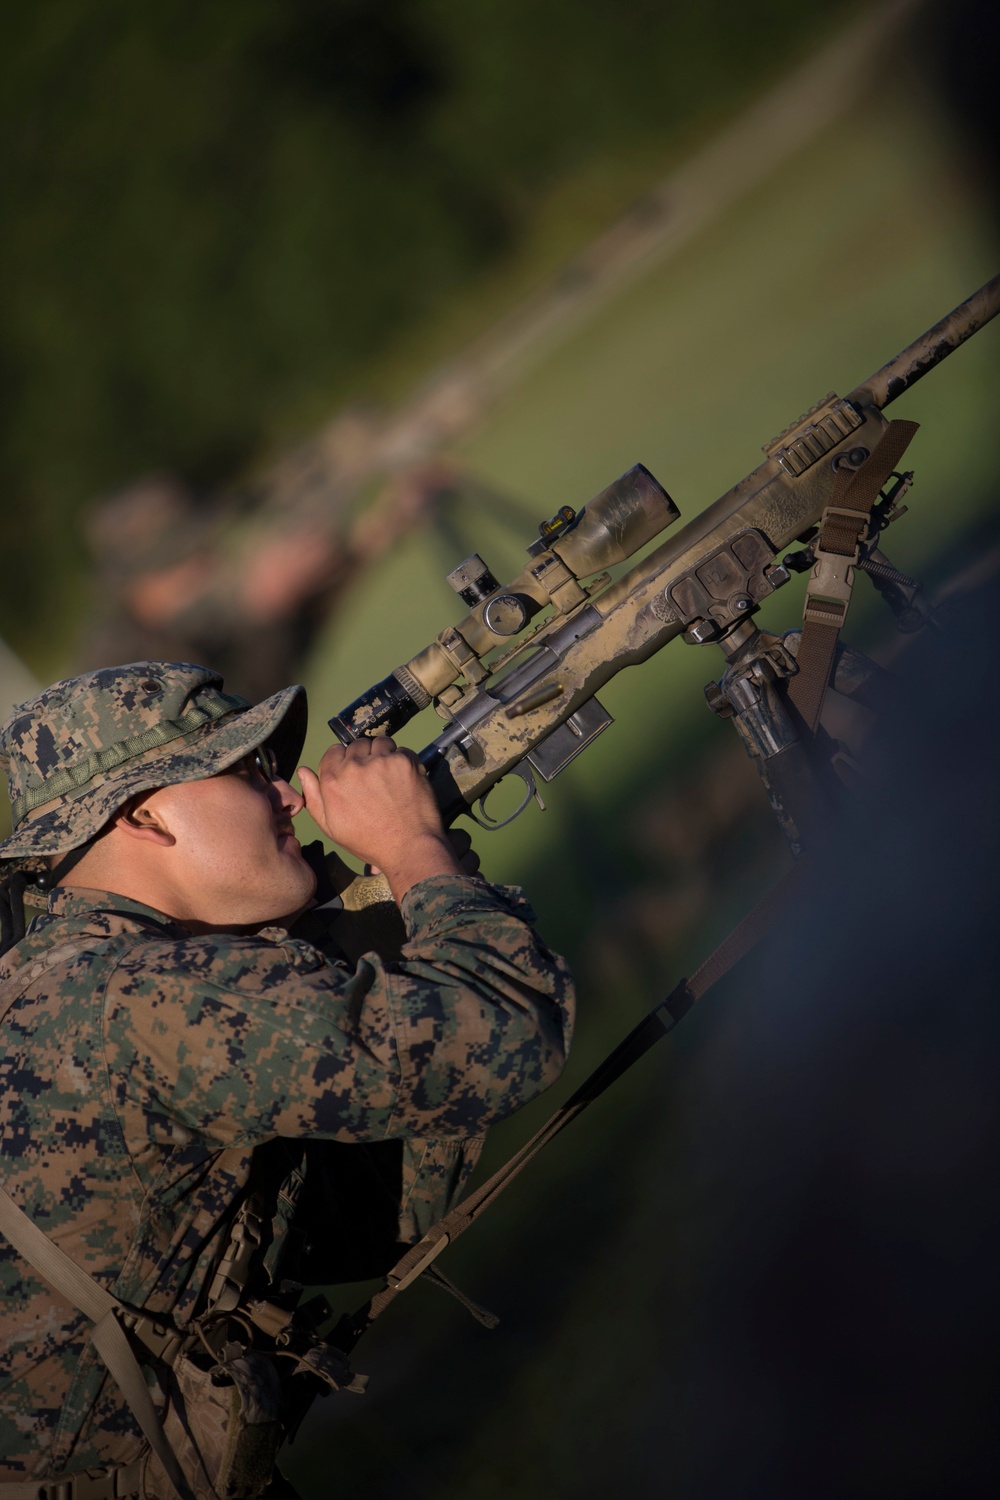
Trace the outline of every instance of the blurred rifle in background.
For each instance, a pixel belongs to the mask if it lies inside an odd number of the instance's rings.
[[[880,546],[881,533],[907,510],[901,502],[913,476],[897,468],[917,424],[886,420],[881,411],[1000,311],[1000,277],[996,277],[843,399],[831,393],[765,446],[765,461],[674,536],[613,582],[608,569],[627,560],[679,518],[677,507],[648,470],[638,464],[578,512],[566,505],[540,527],[523,572],[503,587],[476,553],[447,576],[470,612],[329,721],[340,741],[396,732],[431,702],[448,726],[420,753],[447,823],[465,811],[485,828],[501,827],[540,797],[539,781],[550,782],[613,721],[594,694],[619,671],[647,660],[678,635],[691,644],[718,644],[728,662],[721,679],[705,688],[710,707],[734,722],[795,853],[853,771],[851,756],[819,726],[827,685],[876,708],[892,690],[889,675],[839,640],[858,569],[867,573],[905,631],[918,629],[931,619],[917,583],[896,571]],[[798,571],[809,571],[802,628],[779,636],[758,629],[752,618],[763,601]],[[525,795],[516,811],[500,822],[489,816],[483,799],[509,773],[521,778]]]

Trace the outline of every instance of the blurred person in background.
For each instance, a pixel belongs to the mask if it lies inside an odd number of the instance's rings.
[[[260,524],[224,500],[198,496],[173,476],[150,476],[93,507],[85,531],[96,575],[93,615],[76,654],[78,669],[87,671],[108,660],[212,660],[234,688],[254,700],[270,694],[297,672],[335,597],[353,574],[352,561],[334,522],[291,516]]]
[[[375,499],[356,515],[347,515],[361,477],[376,478],[356,462],[337,484],[322,470],[294,476],[298,483],[249,496],[198,494],[172,475],[150,475],[92,507],[84,531],[95,574],[91,614],[75,653],[77,670],[84,672],[110,660],[212,660],[231,686],[252,700],[267,696],[300,672],[321,628],[368,569],[418,526],[433,523],[460,552],[469,547],[453,534],[452,515],[463,503],[509,510],[509,502],[451,464],[437,461],[404,465],[385,478]]]
[[[273,1459],[319,1391],[362,1388],[340,1349],[317,1332],[317,1310],[296,1312],[303,1286],[378,1276],[449,1207],[476,1161],[485,1129],[546,1087],[561,1071],[573,1018],[568,969],[532,931],[532,913],[517,890],[492,887],[460,861],[415,757],[384,739],[328,749],[316,772],[300,768],[301,795],[290,786],[306,728],[305,690],[291,686],[255,707],[225,690],[217,672],[153,660],[61,682],[14,711],[3,728],[14,826],[0,856],[39,872],[49,905],[0,960],[0,1020],[4,1035],[0,1217],[0,1500],[64,1492],[77,1498],[290,1495]],[[398,957],[370,948],[355,963],[345,959],[333,890],[316,888],[326,866],[313,847],[305,858],[292,825],[305,806],[327,836],[383,872],[406,929]],[[8,882],[11,924],[18,890]]]

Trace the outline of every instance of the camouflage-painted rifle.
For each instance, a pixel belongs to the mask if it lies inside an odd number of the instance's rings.
[[[771,683],[795,675],[794,652],[777,638],[756,630],[751,618],[762,601],[790,578],[790,568],[814,567],[815,528],[843,486],[844,472],[861,469],[890,426],[881,411],[1000,311],[999,275],[843,399],[831,393],[765,447],[765,462],[614,583],[606,570],[628,558],[679,518],[675,504],[650,473],[638,464],[577,513],[567,506],[540,526],[525,569],[504,587],[477,554],[464,561],[447,579],[470,609],[464,618],[329,721],[343,744],[363,735],[392,734],[433,701],[448,727],[420,753],[447,823],[466,811],[485,827],[504,826],[489,817],[482,800],[503,777],[514,772],[525,784],[525,797],[508,822],[539,796],[537,778],[549,782],[613,721],[594,695],[617,672],[647,660],[678,635],[693,644],[720,644],[731,665],[720,685],[706,689],[712,707],[735,720],[793,843],[800,820],[794,783],[800,772],[776,774],[797,736]],[[919,625],[926,613],[917,585],[899,575],[877,547],[878,532],[896,515],[909,476],[897,475],[879,496],[863,546],[855,557],[887,599],[904,629]],[[842,676],[866,677],[851,652]],[[840,569],[840,591],[849,593],[853,569]],[[805,544],[805,550],[781,558],[792,544]]]

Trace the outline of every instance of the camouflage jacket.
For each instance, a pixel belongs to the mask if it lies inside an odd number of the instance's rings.
[[[367,952],[354,966],[276,927],[253,935],[191,935],[160,913],[114,894],[58,888],[24,940],[1,960],[0,1168],[6,1189],[64,1251],[125,1303],[169,1316],[181,1329],[200,1311],[240,1196],[265,1157],[274,1186],[271,1238],[260,1275],[321,1283],[384,1271],[386,1244],[415,1239],[446,1210],[477,1157],[482,1131],[549,1085],[562,1067],[572,1022],[572,989],[566,966],[534,935],[524,898],[470,877],[441,876],[414,885],[402,905],[408,939],[397,962]],[[0,1236],[0,1479],[31,1478],[134,1457],[142,1444],[131,1414],[87,1339],[87,1321],[47,1287]],[[363,1222],[351,1209],[365,1172],[387,1188],[388,1213],[364,1193]],[[304,1256],[300,1217],[317,1248]]]

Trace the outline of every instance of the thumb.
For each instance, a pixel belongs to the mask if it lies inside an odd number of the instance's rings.
[[[314,807],[323,805],[318,778],[310,768],[301,765],[297,770],[297,774],[308,811],[312,812]]]

